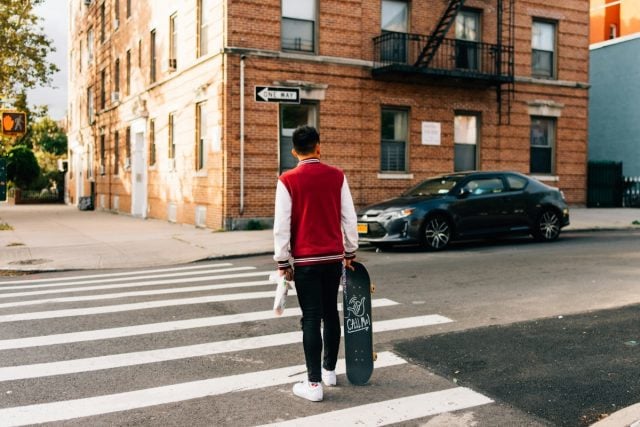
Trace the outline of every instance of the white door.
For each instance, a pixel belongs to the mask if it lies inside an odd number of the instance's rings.
[[[133,149],[132,156],[131,174],[132,184],[132,215],[144,218],[147,216],[147,172],[145,156],[144,141],[144,133],[136,133],[132,135],[133,139],[132,144]]]

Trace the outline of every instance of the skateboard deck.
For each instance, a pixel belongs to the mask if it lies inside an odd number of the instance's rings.
[[[349,382],[355,385],[363,385],[367,383],[373,371],[374,358],[372,336],[371,284],[369,275],[365,267],[361,263],[351,262],[355,270],[346,269],[343,286],[343,300],[345,355],[346,363],[346,374]]]

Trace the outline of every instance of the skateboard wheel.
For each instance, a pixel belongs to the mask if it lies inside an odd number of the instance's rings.
[[[377,352],[373,352],[372,357],[374,362],[375,361],[377,360]]]
[[[371,294],[375,293],[375,288],[376,288],[375,284],[371,284],[370,287],[370,293],[373,293]]]

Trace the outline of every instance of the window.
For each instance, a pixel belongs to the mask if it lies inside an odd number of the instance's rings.
[[[100,152],[100,161],[101,175],[105,175],[105,168],[106,150],[106,146],[105,148],[106,143],[105,138],[106,140],[106,136],[104,132],[104,128],[101,128],[100,133],[100,140],[99,138],[100,144],[99,148]]]
[[[125,133],[125,168],[126,168],[130,167],[131,155],[131,131],[130,127],[127,127]]]
[[[527,185],[528,181],[524,178],[519,176],[513,175],[506,175],[506,178],[510,188],[510,190],[515,191],[523,190]]]
[[[95,120],[94,99],[94,94],[93,87],[91,86],[87,88],[87,116],[89,124],[93,124]]]
[[[170,18],[170,28],[169,51],[169,70],[177,70],[177,47],[178,43],[177,22],[177,14],[173,14]]]
[[[175,138],[174,131],[175,133],[174,124],[174,115],[172,112],[168,117],[168,159],[175,159]]]
[[[211,11],[211,5],[209,0],[197,0],[197,32],[196,36],[197,40],[196,52],[197,58],[208,54],[209,35],[208,31]]]
[[[149,164],[152,166],[156,164],[156,151],[155,128],[155,119],[150,119],[149,124]]]
[[[280,132],[279,155],[279,169],[281,173],[285,171],[296,167],[297,159],[290,153],[293,147],[292,138],[293,132],[298,126],[307,125],[317,127],[317,104],[301,103],[303,104],[280,104]]]
[[[119,173],[119,131],[115,131],[114,136],[114,159],[113,174],[116,175]]]
[[[127,18],[131,17],[131,0],[126,0],[126,16]]]
[[[406,157],[408,134],[408,112],[405,110],[383,108],[381,115],[381,172],[404,172],[407,170]]]
[[[114,71],[114,91],[117,93],[121,92],[120,91],[120,62],[119,58],[115,60]]]
[[[114,24],[113,26],[115,30],[119,27],[120,11],[120,0],[114,0]]]
[[[383,0],[381,4],[381,29],[383,34],[388,34],[381,49],[381,60],[386,61],[403,63],[407,62],[407,43],[406,34],[409,28],[408,21],[408,3],[404,1],[390,0]]]
[[[157,78],[156,67],[156,62],[157,58],[156,53],[156,31],[155,29],[150,32],[150,82],[155,83]]]
[[[532,26],[532,75],[536,77],[551,78],[555,76],[555,65],[556,26],[554,23],[534,20]]]
[[[281,37],[283,50],[289,50],[307,52],[315,52],[315,25],[317,5],[315,0],[282,0],[282,18]]]
[[[478,154],[477,150],[478,140],[478,116],[474,114],[457,114],[454,118],[454,171],[465,171],[477,169],[477,160]]]
[[[127,95],[129,95],[131,88],[131,50],[127,50],[126,53],[126,63],[125,78],[126,82],[125,93]]]
[[[87,63],[88,65],[92,63],[93,61],[93,51],[94,37],[94,33],[92,28],[91,27],[88,31],[87,36]]]
[[[106,6],[104,2],[103,2],[100,7],[100,43],[104,43],[106,39]]]
[[[198,103],[196,106],[196,163],[196,170],[204,169],[206,164],[206,140],[207,134],[206,111],[206,103]]]
[[[479,69],[479,42],[481,41],[480,20],[481,16],[479,12],[467,10],[463,10],[458,13],[455,24],[455,35],[456,41],[455,48],[456,68],[476,70]]]
[[[504,192],[505,188],[503,182],[500,178],[478,178],[470,181],[464,185],[464,189],[473,195],[482,195],[500,193]]]
[[[556,126],[554,118],[540,117],[532,117],[531,123],[530,144],[530,173],[549,174],[554,174],[555,130]]]
[[[100,100],[100,107],[103,111],[106,107],[106,69],[101,70],[101,79]]]

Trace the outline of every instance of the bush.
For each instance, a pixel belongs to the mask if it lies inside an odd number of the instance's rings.
[[[36,180],[40,174],[40,168],[33,152],[27,147],[23,145],[19,145],[12,148],[7,155],[7,175],[9,180],[13,181],[18,188],[28,188],[32,182]]]

